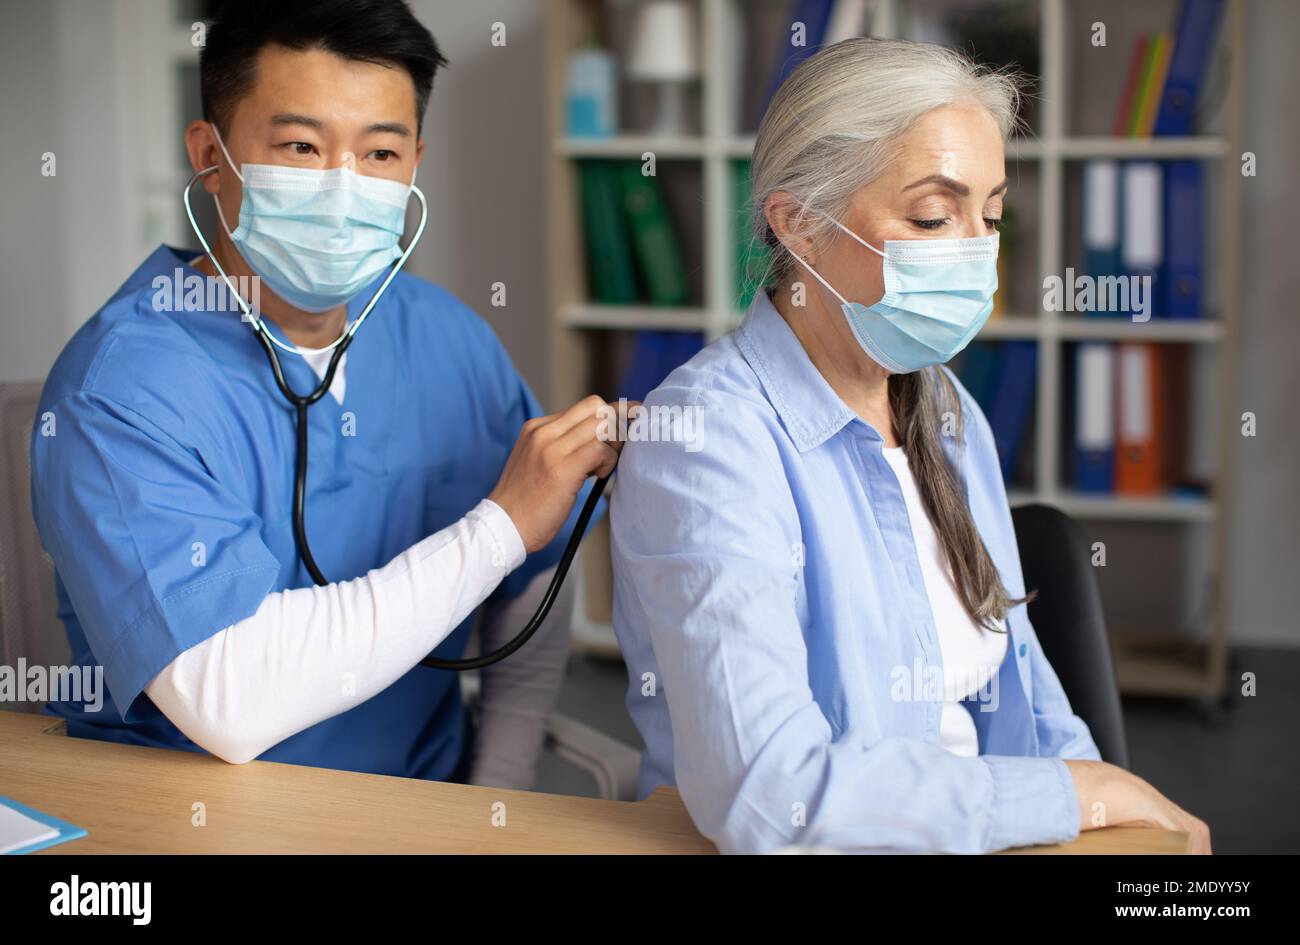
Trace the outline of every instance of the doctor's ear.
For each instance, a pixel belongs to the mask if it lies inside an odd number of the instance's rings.
[[[224,161],[211,123],[203,120],[194,120],[187,125],[185,133],[185,145],[192,169],[196,172],[217,165],[224,172],[228,172],[229,168]],[[202,178],[199,184],[211,195],[219,192],[221,171]]]
[[[770,194],[764,202],[763,209],[766,220],[773,233],[791,252],[802,258],[807,258],[813,251],[813,243],[810,234],[813,228],[809,214],[792,195],[784,191],[777,191]]]

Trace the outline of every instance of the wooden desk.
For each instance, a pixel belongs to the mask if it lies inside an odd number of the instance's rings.
[[[663,788],[642,802],[632,803],[494,789],[265,762],[233,766],[205,755],[65,737],[63,723],[51,717],[0,711],[0,793],[89,830],[87,837],[47,849],[51,853],[711,853],[716,849],[696,831],[676,791]],[[1187,835],[1147,829],[1113,829],[1089,832],[1070,845],[1013,851],[1040,853],[1186,853]],[[206,827],[191,824],[196,802],[205,805]],[[505,826],[493,824],[503,814]]]

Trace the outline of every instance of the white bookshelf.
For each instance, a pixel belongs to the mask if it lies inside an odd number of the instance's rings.
[[[1220,169],[1218,221],[1206,259],[1214,261],[1216,296],[1206,299],[1207,319],[1185,321],[1157,320],[1141,324],[1042,311],[1010,313],[988,323],[980,340],[1023,339],[1038,343],[1033,482],[1011,492],[1012,503],[1039,502],[1057,506],[1081,522],[1150,523],[1152,527],[1212,528],[1214,614],[1202,639],[1181,639],[1175,626],[1158,646],[1145,636],[1142,650],[1130,649],[1121,633],[1115,640],[1121,687],[1127,692],[1220,698],[1227,667],[1227,534],[1221,497],[1229,494],[1228,444],[1234,434],[1232,361],[1236,315],[1232,303],[1237,276],[1239,181],[1235,156],[1240,154],[1241,0],[1228,0],[1220,39],[1231,51],[1222,134],[1139,139],[1073,133],[1068,121],[1068,34],[1079,15],[1062,0],[1038,0],[1040,72],[1034,136],[1010,142],[1007,167],[1022,166],[1037,199],[1030,200],[1035,244],[1025,251],[1041,275],[1062,272],[1066,264],[1066,187],[1069,162],[1098,158],[1201,159]],[[603,140],[565,138],[563,114],[565,63],[568,53],[600,23],[605,6],[600,0],[552,0],[548,21],[547,60],[549,126],[553,142],[548,173],[552,336],[552,404],[569,403],[596,387],[601,332],[664,329],[702,331],[710,341],[733,329],[743,315],[733,304],[735,254],[731,178],[733,161],[750,156],[754,138],[738,127],[735,57],[745,32],[742,19],[754,9],[750,0],[695,0],[701,24],[700,134],[664,139],[634,133]],[[1076,494],[1066,483],[1062,464],[1064,360],[1071,344],[1084,340],[1139,341],[1191,345],[1214,352],[1219,415],[1204,421],[1217,432],[1217,457],[1210,497],[1113,497]],[[585,158],[641,158],[648,151],[663,159],[697,162],[701,169],[698,200],[702,240],[702,299],[691,307],[602,306],[587,299],[581,218],[574,178],[574,161]],[[610,647],[607,549],[596,534],[585,549],[587,606],[580,637]],[[898,36],[909,0],[877,0],[873,34]],[[1126,5],[1113,2],[1104,9],[1116,20],[1126,16]]]

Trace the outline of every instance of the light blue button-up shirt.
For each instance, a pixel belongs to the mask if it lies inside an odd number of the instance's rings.
[[[940,747],[942,657],[900,484],[882,453],[883,438],[836,395],[768,299],[760,293],[742,326],[673,372],[645,403],[694,418],[670,428],[692,435],[628,443],[620,465],[612,509],[616,629],[629,669],[628,707],[646,743],[640,787],[643,796],[661,784],[676,784],[697,826],[725,852],[754,852],[796,842],[915,851],[984,852],[1020,845],[1066,841],[1077,835],[1080,815],[1074,784],[1062,759],[1100,758],[1086,725],[1074,715],[1021,604],[1010,611],[1008,655],[991,685],[963,704],[975,719],[981,755],[961,758]],[[964,435],[944,437],[944,448],[959,474],[976,525],[1012,597],[1025,592],[1010,512],[989,425],[974,401],[959,383]]]

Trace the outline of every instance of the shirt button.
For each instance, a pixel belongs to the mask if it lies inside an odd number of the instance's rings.
[[[1022,643],[1019,647],[1019,656],[1023,658],[1026,654],[1027,648],[1026,644]]]

